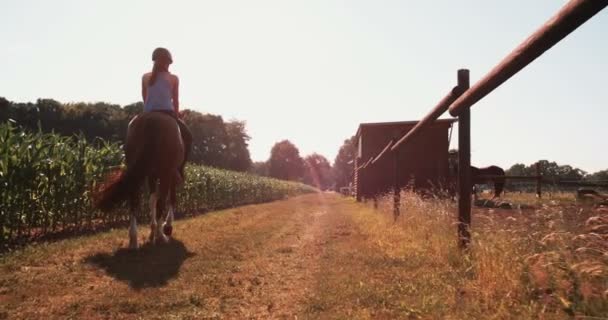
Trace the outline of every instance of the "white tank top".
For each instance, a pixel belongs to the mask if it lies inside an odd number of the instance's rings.
[[[173,111],[172,95],[173,89],[173,85],[170,79],[170,72],[159,72],[155,81],[153,85],[149,85],[147,89],[147,93],[146,100],[144,106],[144,111],[164,110]]]

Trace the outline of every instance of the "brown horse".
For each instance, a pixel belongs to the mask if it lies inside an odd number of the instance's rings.
[[[117,171],[110,175],[107,179],[95,193],[95,206],[100,209],[106,211],[125,201],[129,202],[130,211],[129,248],[137,248],[137,226],[135,214],[138,205],[141,186],[147,177],[150,188],[150,207],[151,225],[150,242],[155,243],[168,241],[167,235],[171,235],[176,196],[176,185],[180,177],[178,170],[184,159],[184,146],[178,125],[175,119],[168,115],[157,112],[148,112],[142,114],[131,121],[127,135],[125,150],[126,160],[126,169]],[[163,225],[159,225],[157,221],[162,219],[164,214],[168,195],[170,198],[170,208]]]
[[[472,185],[474,186],[478,184],[485,184],[491,182],[493,183],[495,191],[494,198],[498,198],[503,191],[505,182],[505,171],[501,168],[497,166],[492,165],[487,167],[479,168],[471,166],[471,173]],[[485,178],[482,176],[494,176],[490,178]]]

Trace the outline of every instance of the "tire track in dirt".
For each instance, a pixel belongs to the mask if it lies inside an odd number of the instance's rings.
[[[315,276],[320,270],[320,259],[326,239],[324,239],[327,217],[330,213],[325,203],[328,200],[319,194],[318,199],[318,206],[310,206],[305,203],[301,204],[272,239],[266,243],[260,252],[243,262],[229,280],[231,284],[239,287],[242,295],[241,306],[236,310],[231,310],[223,315],[230,317],[293,319],[295,315],[301,313],[306,300],[314,293],[315,281]]]

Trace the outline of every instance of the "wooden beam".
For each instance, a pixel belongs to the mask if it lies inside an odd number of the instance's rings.
[[[449,106],[466,90],[457,86],[456,86],[442,99],[439,102],[431,111],[410,130],[402,137],[391,147],[391,151],[394,151],[401,147],[405,145],[410,141],[412,141],[414,137],[420,134],[420,132],[424,130],[432,124],[440,116],[447,111]]]
[[[506,176],[498,175],[478,175],[480,176],[476,176],[476,178],[483,179],[491,180],[492,179],[498,179],[502,178],[506,180],[526,180],[535,181],[540,177],[538,176],[524,176],[510,175]]]
[[[515,49],[469,90],[461,96],[449,107],[449,111],[452,116],[456,116],[473,105],[510,78],[596,14],[608,5],[608,0],[571,0],[555,15],[542,26]]]
[[[598,183],[595,181],[558,181],[554,182],[545,180],[544,182],[549,183],[560,185],[568,186],[585,187],[593,187],[604,188],[608,188],[608,183]]]
[[[458,213],[458,234],[459,244],[461,248],[467,248],[470,242],[471,206],[471,195],[472,189],[470,149],[471,142],[470,129],[470,111],[468,108],[459,114],[459,132],[458,141],[459,145],[458,154],[458,186],[459,190]],[[469,84],[469,74],[468,70],[459,70],[458,75],[458,85],[462,88],[468,88]]]
[[[378,162],[390,149],[394,141],[392,138],[389,142],[377,156],[372,160],[371,164],[374,164]]]

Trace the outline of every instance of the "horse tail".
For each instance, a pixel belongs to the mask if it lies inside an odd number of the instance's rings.
[[[108,211],[127,200],[132,196],[136,195],[144,181],[154,158],[153,154],[155,137],[153,137],[155,130],[145,130],[146,140],[143,145],[143,149],[137,155],[133,162],[128,165],[126,169],[120,169],[110,173],[106,179],[94,193],[94,206],[103,211]],[[145,128],[150,126],[143,126]]]

